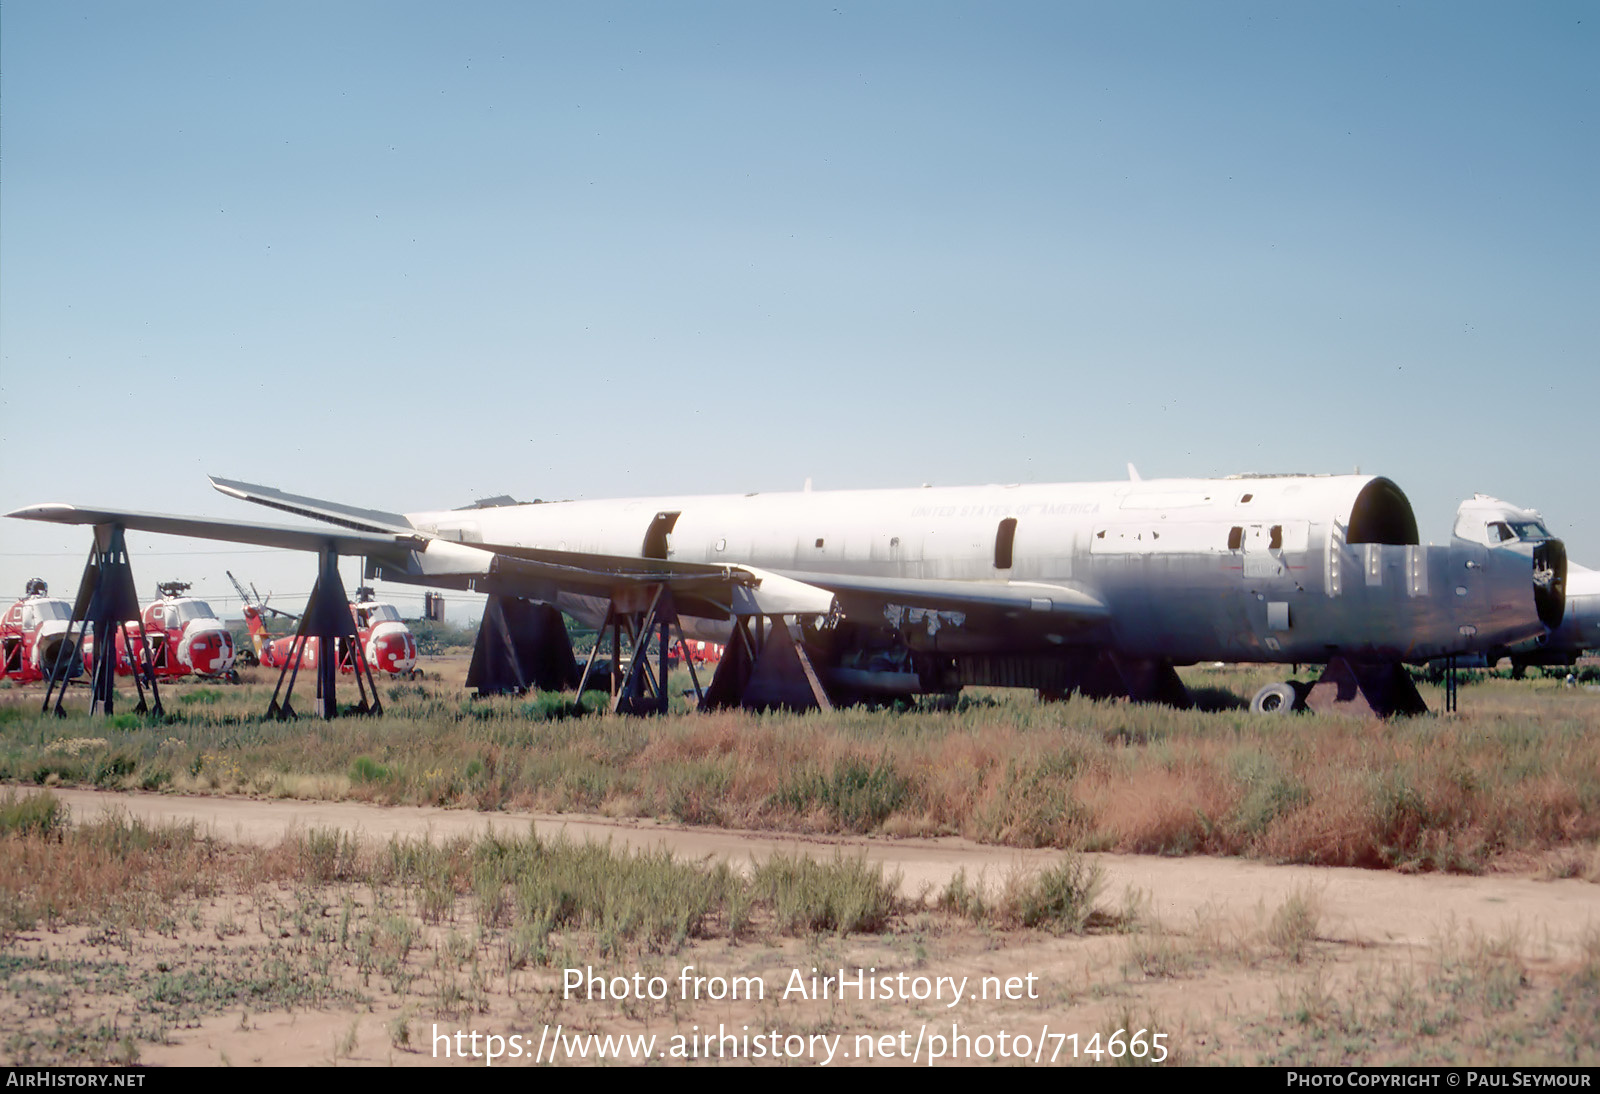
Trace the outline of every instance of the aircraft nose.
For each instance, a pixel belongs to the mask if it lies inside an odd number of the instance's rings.
[[[190,665],[197,672],[208,675],[224,672],[230,666],[234,656],[232,636],[225,628],[207,628],[193,630],[188,644]]]
[[[76,677],[83,667],[75,644],[63,631],[42,635],[38,642],[38,662],[40,670],[48,676],[56,665],[60,664],[68,677]]]
[[[408,667],[415,659],[414,646],[411,637],[408,633],[392,633],[381,636],[377,641],[377,660],[385,671],[396,672]]]

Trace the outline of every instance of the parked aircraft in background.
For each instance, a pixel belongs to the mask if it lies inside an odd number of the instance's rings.
[[[735,616],[787,616],[800,622],[825,686],[840,695],[948,692],[969,684],[1186,702],[1174,666],[1209,661],[1329,664],[1324,682],[1341,694],[1410,688],[1398,665],[1513,646],[1561,626],[1567,562],[1562,542],[1519,519],[1522,510],[1484,497],[1467,502],[1449,546],[1422,545],[1410,502],[1393,481],[1373,476],[1246,475],[1226,478],[553,502],[399,514],[369,510],[214,477],[223,493],[334,525],[319,529],[46,504],[10,515],[66,523],[96,524],[367,556],[369,577],[542,600],[593,626],[642,589],[668,590],[689,636],[726,641]],[[1305,699],[1304,688],[1284,686],[1258,695],[1259,707],[1288,709]],[[1487,528],[1499,520],[1512,534],[1489,541],[1460,534],[1469,522]],[[1408,697],[1370,701],[1379,710],[1417,709],[1415,689]]]
[[[0,677],[24,684],[50,679],[54,670],[60,672],[59,679],[78,676],[82,669],[73,639],[67,634],[73,606],[67,601],[49,596],[47,583],[37,578],[27,582],[25,596],[12,604],[0,620]]]
[[[204,600],[183,595],[191,586],[182,582],[162,582],[158,587],[159,598],[141,612],[141,619],[127,622],[125,638],[123,628],[115,629],[116,673],[129,676],[137,662],[146,679],[169,680],[192,674],[212,678],[231,676],[235,659],[233,636]],[[83,667],[90,670],[95,649],[92,631],[83,638]]]
[[[724,648],[720,643],[698,639],[684,642],[684,650],[689,658],[697,665],[709,664],[713,665],[719,662],[723,656]]]
[[[1519,674],[1531,665],[1549,666],[1572,665],[1588,651],[1600,650],[1600,572],[1574,564],[1569,564],[1565,615],[1561,622],[1543,643],[1532,648],[1514,649],[1509,654],[1514,670]]]
[[[1567,591],[1568,615],[1555,630],[1547,647],[1569,655],[1577,655],[1584,652],[1600,650],[1600,571],[1580,566],[1572,566],[1569,572]],[[1576,660],[1576,656],[1567,656],[1566,664]]]
[[[417,650],[415,639],[393,605],[372,600],[372,589],[363,587],[357,591],[357,600],[349,603],[366,663],[375,671],[395,676],[410,675],[416,666]],[[273,636],[267,631],[260,606],[247,603],[242,611],[260,664],[280,669],[294,661],[294,636]],[[299,667],[308,670],[315,668],[321,655],[319,638],[306,638],[298,660]],[[341,641],[336,650],[339,670],[345,674],[356,671],[354,652]]]
[[[1600,574],[1569,561],[1565,590],[1565,609],[1559,624],[1544,633],[1519,643],[1486,650],[1481,661],[1492,666],[1503,657],[1509,656],[1518,674],[1529,665],[1567,665],[1575,663],[1586,649],[1600,648]],[[1507,543],[1551,538],[1540,511],[1520,508],[1480,493],[1460,506],[1454,532],[1458,539],[1492,548]]]

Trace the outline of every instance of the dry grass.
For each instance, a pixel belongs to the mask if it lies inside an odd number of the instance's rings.
[[[851,709],[825,715],[677,714],[653,720],[585,714],[569,695],[467,700],[450,678],[386,686],[387,717],[282,723],[265,721],[266,677],[239,689],[170,687],[167,718],[51,719],[35,713],[23,688],[2,693],[0,709],[0,778],[43,785],[56,783],[503,809],[591,812],[770,830],[964,836],[992,843],[1170,854],[1244,855],[1273,861],[1477,873],[1508,856],[1541,856],[1565,876],[1600,878],[1600,700],[1546,681],[1486,681],[1465,689],[1461,714],[1379,722],[1333,717],[1260,718],[1215,700],[1229,688],[1246,695],[1272,670],[1195,670],[1188,681],[1218,709],[1213,713],[1081,700],[1047,704],[1021,693],[978,693],[951,706],[900,713]]]
[[[1142,986],[1160,996],[1160,983],[1178,982],[1168,998],[1202,998],[1207,981],[1223,985],[1224,1004],[1212,1013],[1188,1014],[1185,1062],[1287,1066],[1592,1065],[1600,1058],[1600,926],[1590,926],[1576,946],[1557,949],[1525,932],[1505,929],[1492,937],[1449,929],[1424,948],[1393,951],[1320,937],[1320,899],[1302,890],[1272,909],[1259,908],[1253,916],[1206,913],[1186,929],[1141,920],[1128,935],[1118,967],[1124,986]],[[1240,969],[1277,983],[1262,1006],[1236,1000]]]
[[[1592,927],[1580,944],[1578,960],[1553,963],[1538,956],[1539,946],[1515,932],[1492,937],[1446,934],[1421,958],[1368,977],[1353,977],[1320,958],[1310,961],[1308,970],[1280,985],[1277,1001],[1278,1021],[1255,1019],[1240,1023],[1237,1032],[1259,1052],[1254,1063],[1324,1066],[1379,1063],[1402,1066],[1450,1064],[1559,1066],[1592,1065],[1600,1058],[1600,931]]]
[[[219,886],[221,849],[212,841],[200,836],[192,824],[152,830],[112,815],[72,830],[59,826],[15,830],[0,840],[0,941],[25,931],[98,920],[114,922],[117,932],[159,930],[172,922],[174,904],[184,899],[211,895]],[[50,812],[64,816],[65,810],[57,807]]]
[[[1430,945],[1395,953],[1325,938],[1318,894],[1307,889],[1241,918],[1210,914],[1172,928],[1152,921],[1136,893],[1113,915],[1100,906],[1098,877],[1073,855],[1048,872],[955,882],[927,902],[899,900],[890,879],[858,859],[758,863],[750,877],[657,853],[633,854],[526,837],[364,842],[338,830],[310,829],[267,849],[219,844],[188,826],[153,828],[116,816],[74,828],[46,796],[40,804],[0,800],[0,901],[8,932],[0,946],[0,1046],[14,1065],[135,1063],[189,1028],[251,1030],[269,1014],[322,1012],[317,1060],[382,1062],[382,1053],[424,1053],[431,1022],[519,1029],[550,1021],[588,1030],[675,1028],[728,1018],[724,1009],[695,1011],[680,1001],[584,1006],[561,1003],[561,969],[590,966],[604,975],[722,969],[784,979],[776,969],[859,965],[938,972],[993,968],[1004,953],[1031,970],[1053,961],[1045,995],[994,1021],[1011,1027],[1047,1009],[1052,1022],[1127,1044],[1142,1030],[1168,1034],[1172,1062],[1301,1064],[1594,1063],[1600,1060],[1600,926],[1571,946],[1512,931],[1489,936],[1447,931]],[[872,1029],[887,1013],[876,1003],[860,1012],[750,1011],[753,1028]],[[1241,995],[1241,971],[1277,986],[1262,996]],[[1194,1009],[1209,994],[1227,1001],[1222,1007]]]
[[[780,857],[753,864],[748,878],[725,866],[679,861],[666,852],[634,852],[527,837],[364,842],[340,830],[312,829],[266,849],[219,844],[188,825],[155,828],[115,815],[82,826],[19,824],[0,839],[0,1040],[11,1063],[130,1063],[148,1046],[211,1015],[239,1011],[246,1030],[254,1013],[309,1007],[348,1011],[328,1042],[326,1063],[352,1057],[362,1045],[359,1016],[382,1005],[399,1013],[385,1027],[392,1046],[409,1046],[411,1014],[459,1022],[488,1011],[492,996],[508,997],[527,1007],[547,1006],[562,969],[581,965],[631,973],[711,940],[769,951],[784,938],[802,939],[822,954],[831,939],[897,933],[928,912],[898,896],[899,880],[857,857],[824,862]],[[1093,911],[1094,875],[1070,856],[1064,866],[1012,887],[984,925],[1081,930]],[[65,818],[46,794],[30,815]]]

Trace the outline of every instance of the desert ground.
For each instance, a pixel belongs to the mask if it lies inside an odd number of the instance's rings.
[[[872,1064],[1591,1065],[1600,1062],[1600,843],[1595,842],[1594,697],[1544,684],[1483,684],[1462,716],[1394,725],[1299,719],[1265,728],[1224,701],[1220,713],[1150,712],[1116,704],[990,705],[946,712],[721,721],[597,719],[556,700],[473,707],[449,673],[388,689],[386,718],[279,724],[260,720],[261,689],[172,688],[166,717],[41,718],[13,691],[0,697],[7,833],[0,842],[0,1060],[9,1064],[504,1066],[609,1062],[839,1066]]]
[[[1,1012],[9,1063],[73,1060],[66,1028],[129,1030],[103,1046],[149,1065],[525,1065],[543,1038],[540,1062],[600,1062],[606,1035],[655,1036],[644,1054],[636,1041],[611,1047],[615,1057],[672,1062],[672,1052],[724,1062],[819,1064],[970,1062],[1109,1063],[1141,1030],[1146,1061],[1164,1046],[1167,1063],[1591,1063],[1600,1058],[1595,996],[1600,962],[1600,887],[1582,880],[1500,875],[1471,877],[1261,864],[1237,860],[1096,854],[1084,858],[1103,873],[1096,897],[1101,922],[1077,933],[975,923],[932,906],[958,873],[990,889],[1049,866],[1061,852],[996,848],[957,839],[787,838],[635,820],[56,789],[80,824],[107,812],[151,826],[190,821],[219,841],[267,850],[313,832],[347,831],[371,847],[395,839],[454,840],[527,833],[648,851],[665,848],[683,862],[726,861],[737,869],[770,855],[861,856],[896,881],[906,909],[888,929],[868,934],[752,932],[743,937],[692,939],[671,952],[611,951],[577,931],[547,964],[515,967],[465,899],[429,924],[419,914],[407,974],[376,975],[331,936],[352,905],[372,919],[384,898],[355,883],[262,880],[213,893],[165,925],[122,933],[104,926],[25,931],[6,942],[13,969]],[[269,1000],[163,1012],[138,996],[162,997],[161,977],[191,986],[230,970],[247,979],[276,959],[326,986],[280,1007]],[[760,978],[762,998],[714,999],[705,997],[738,978]],[[816,999],[812,977],[845,972],[845,998]],[[566,968],[584,969],[589,993],[566,991]],[[873,999],[854,983],[863,968],[884,992]],[[587,976],[613,980],[604,1000]],[[935,990],[945,977],[943,998],[907,998]],[[393,908],[405,909],[406,894],[388,894]]]

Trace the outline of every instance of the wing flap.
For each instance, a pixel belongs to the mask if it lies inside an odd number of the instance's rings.
[[[351,506],[330,501],[292,494],[269,487],[209,476],[213,487],[226,495],[268,507],[359,531],[412,533],[412,526],[403,515]]]
[[[808,582],[749,566],[678,563],[661,560],[479,544],[467,545],[433,539],[424,551],[414,552],[400,570],[381,565],[379,576],[391,580],[434,582],[549,601],[562,593],[626,598],[630,591],[665,584],[678,595],[716,608],[715,614],[827,615],[836,607],[834,593]]]
[[[1048,615],[1055,626],[1092,626],[1108,622],[1112,611],[1102,600],[1085,590],[1058,583],[1034,582],[991,582],[787,572],[786,576],[835,593],[846,614],[858,617],[871,616],[895,605],[964,612],[985,611],[1003,614]]]

